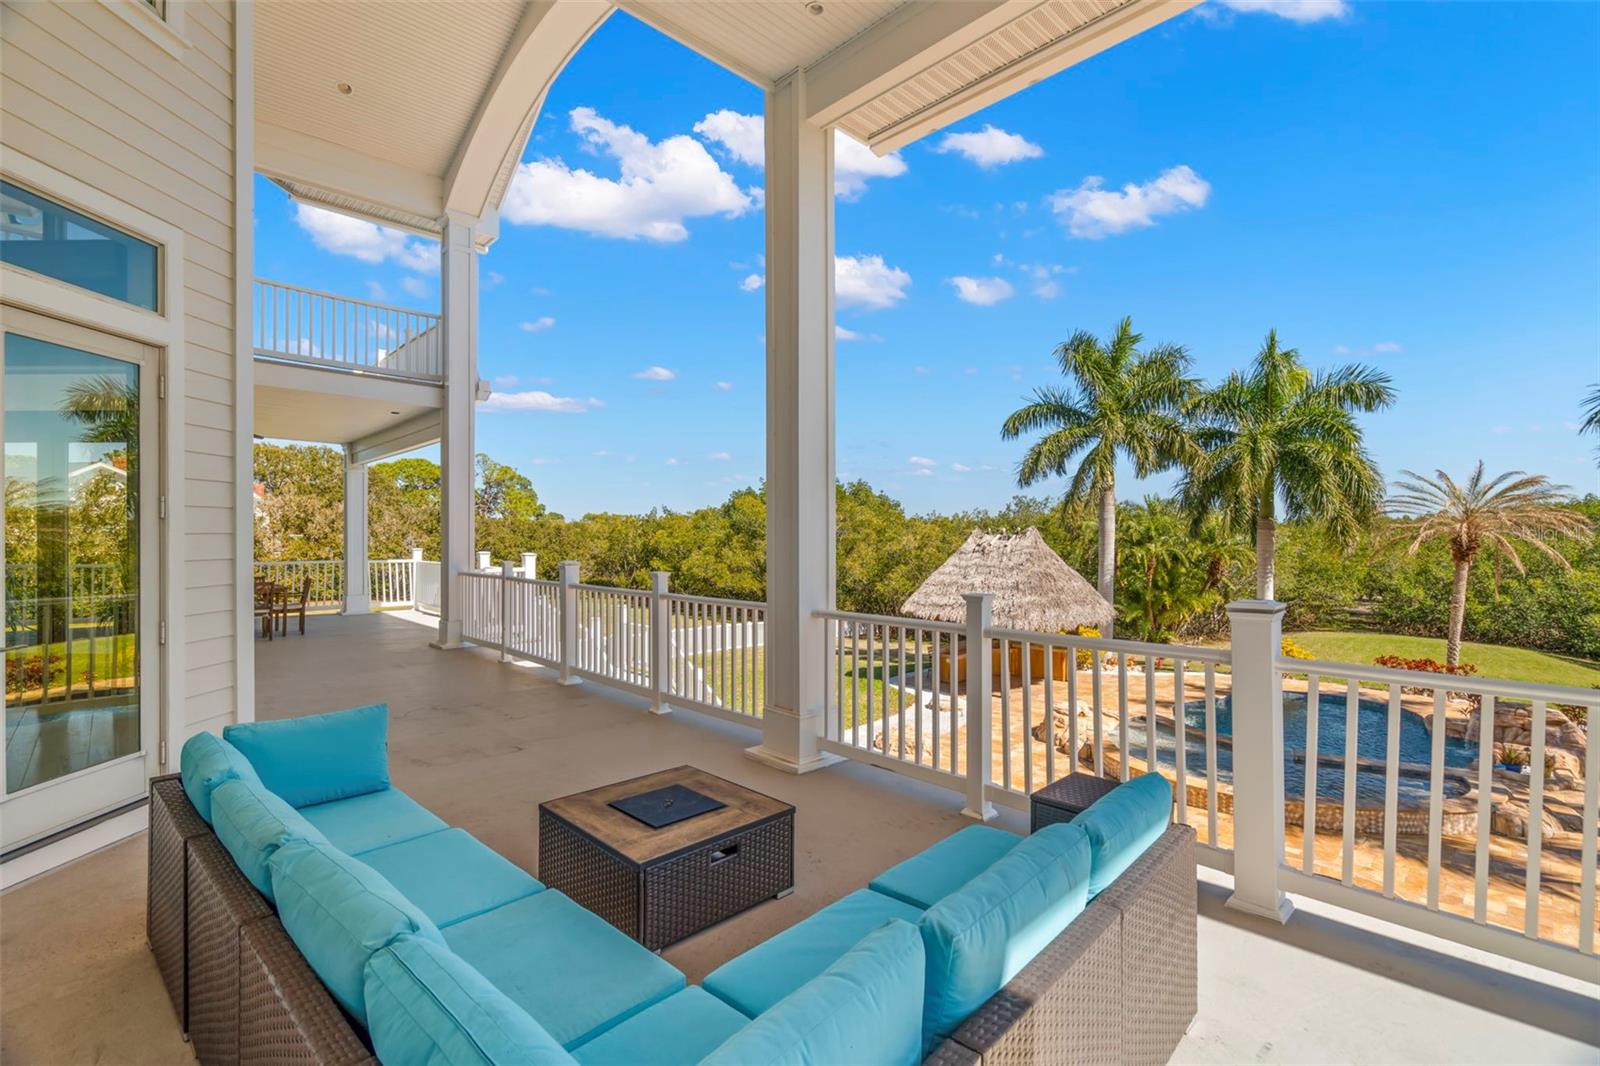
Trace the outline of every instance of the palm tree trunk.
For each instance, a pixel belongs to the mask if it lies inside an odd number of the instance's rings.
[[[1469,574],[1471,565],[1471,560],[1461,560],[1456,562],[1450,604],[1449,625],[1447,638],[1446,663],[1452,666],[1459,664]]]
[[[1098,590],[1104,599],[1114,607],[1116,558],[1116,519],[1114,486],[1108,483],[1102,490],[1099,514],[1098,570],[1097,579]],[[1111,637],[1110,627],[1104,636]]]
[[[1269,600],[1274,599],[1275,589],[1275,540],[1276,524],[1274,519],[1266,514],[1257,518],[1255,537],[1256,561],[1256,594],[1258,599]]]

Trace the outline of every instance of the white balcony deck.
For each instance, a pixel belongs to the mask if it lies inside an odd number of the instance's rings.
[[[752,731],[683,711],[662,719],[643,713],[643,701],[593,686],[560,687],[547,670],[501,663],[484,651],[433,652],[421,616],[313,617],[308,634],[257,645],[258,717],[275,718],[381,700],[391,705],[394,780],[451,823],[462,825],[527,869],[536,868],[536,806],[542,799],[687,761],[786,799],[797,806],[797,891],[667,950],[666,957],[695,980],[721,962],[860,885],[885,866],[966,825],[953,794],[854,762],[795,778],[743,757]],[[1208,872],[1200,887],[1200,1012],[1174,1062],[1600,1062],[1600,989],[1307,902],[1283,928],[1225,910],[1226,883]],[[189,1062],[143,937],[145,842],[140,836],[0,895],[0,1059],[9,1062]],[[1017,814],[1004,811],[1002,824],[1023,829]]]

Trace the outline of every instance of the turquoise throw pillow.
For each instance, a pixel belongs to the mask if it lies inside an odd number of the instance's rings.
[[[278,915],[286,931],[333,997],[352,1015],[365,1025],[364,973],[368,960],[403,934],[419,935],[443,946],[443,937],[433,923],[377,872],[326,843],[294,841],[281,846],[269,861]]]
[[[230,725],[224,729],[224,738],[246,756],[264,784],[296,809],[379,791],[390,788],[387,747],[388,709],[383,703],[347,710],[285,720]]]
[[[422,937],[403,935],[372,956],[365,967],[364,986],[369,1034],[380,1062],[420,1066],[566,1066],[577,1062],[524,1010],[508,998],[476,970],[446,948]]]
[[[218,838],[250,882],[269,900],[273,898],[269,861],[281,846],[294,840],[327,843],[325,836],[288,804],[258,782],[232,778],[218,786],[212,794],[213,825]]]
[[[1098,800],[1073,820],[1086,831],[1091,845],[1092,862],[1089,889],[1090,898],[1094,898],[1112,884],[1168,828],[1173,804],[1172,785],[1159,773],[1148,773],[1126,782]]]
[[[212,821],[211,794],[222,783],[235,778],[259,783],[259,778],[246,757],[227,741],[210,732],[200,732],[189,738],[182,747],[180,754],[180,778],[188,798],[199,814],[209,825]]]
[[[915,927],[902,919],[894,919],[870,933],[825,970],[773,1005],[702,1060],[700,1066],[809,1066],[813,1064],[872,1064],[876,1066],[913,1066],[922,1059],[920,1026],[925,968],[923,941]]]
[[[926,911],[920,922],[927,963],[923,1048],[928,1050],[954,1030],[1051,942],[1086,906],[1091,858],[1088,837],[1076,823],[1057,823],[1027,837],[985,871]]]

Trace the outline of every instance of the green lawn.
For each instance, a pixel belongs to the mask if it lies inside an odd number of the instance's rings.
[[[879,650],[873,650],[864,640],[858,664],[847,647],[844,657],[843,729],[854,728],[857,712],[863,720],[876,720],[882,717],[886,700],[891,713],[898,712],[902,702],[909,706],[910,700],[901,698],[897,689],[882,684],[886,665],[891,676],[899,671],[896,653],[891,651],[886,664]],[[693,661],[706,672],[706,683],[723,698],[724,703],[745,713],[760,714],[764,680],[764,649],[756,649],[753,656],[753,670],[741,688],[737,672],[731,685],[724,674],[718,673],[715,656],[702,656]],[[915,666],[908,649],[908,668]],[[736,664],[744,665],[738,656],[731,656]],[[850,687],[853,680],[855,691],[853,698]]]
[[[1600,662],[1580,658],[1513,647],[1463,642],[1461,660],[1476,666],[1479,676],[1526,682],[1563,685],[1587,688],[1600,685]],[[1309,631],[1285,634],[1324,660],[1369,664],[1379,655],[1398,655],[1408,658],[1432,658],[1442,662],[1445,657],[1445,641],[1441,639],[1362,632]]]
[[[89,672],[91,643],[94,651],[94,671],[97,682],[131,678],[137,669],[134,660],[136,645],[132,634],[122,634],[117,636],[81,637],[72,641],[72,681],[74,689],[86,689]],[[66,642],[57,642],[48,646],[49,653],[57,658],[50,679],[50,687],[56,693],[66,687]],[[24,662],[38,660],[45,652],[45,648],[36,645],[10,649],[7,653],[8,679],[12,678],[14,670],[20,672]],[[18,695],[9,691],[8,680],[8,696]]]

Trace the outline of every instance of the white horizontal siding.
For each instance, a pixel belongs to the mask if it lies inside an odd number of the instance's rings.
[[[208,0],[183,0],[188,47],[176,58],[102,3],[42,3],[0,1],[0,138],[7,145],[183,230],[184,370],[181,381],[168,381],[168,410],[184,421],[181,602],[166,609],[183,617],[184,677],[171,688],[181,708],[175,732],[178,743],[198,728],[219,728],[233,719],[237,704],[233,606],[236,539],[234,452],[234,235],[233,6]]]

